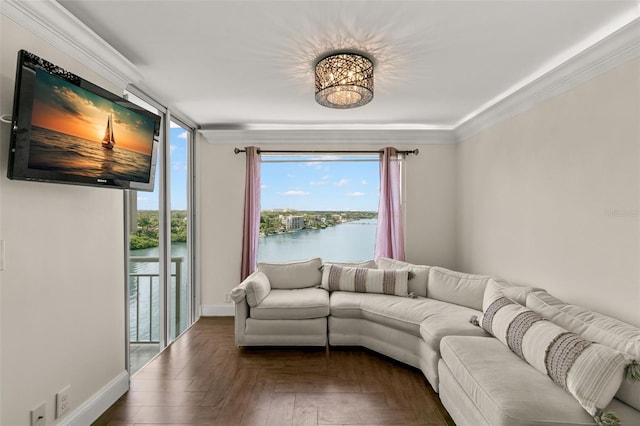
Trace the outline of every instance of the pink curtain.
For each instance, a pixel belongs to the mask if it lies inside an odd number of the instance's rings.
[[[257,254],[260,220],[260,203],[261,187],[260,178],[261,162],[258,147],[245,147],[246,153],[246,167],[245,184],[244,207],[244,215],[242,245],[241,282],[255,270]]]
[[[375,259],[378,260],[381,256],[403,261],[405,260],[403,222],[402,218],[400,168],[400,160],[397,152],[395,148],[388,147],[383,150],[380,163],[380,194],[377,225],[375,249]]]

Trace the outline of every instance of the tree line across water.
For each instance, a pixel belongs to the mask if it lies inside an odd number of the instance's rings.
[[[294,232],[303,229],[322,229],[342,223],[365,219],[372,219],[377,218],[377,212],[355,211],[307,211],[285,210],[270,210],[261,212],[260,229],[260,235],[265,236],[288,232]],[[291,216],[303,217],[304,226],[292,229],[287,227],[287,218]]]
[[[284,210],[261,211],[260,230],[260,235],[264,236],[295,231],[302,229],[322,229],[342,223],[365,219],[372,219],[377,218],[377,212],[349,211],[306,211]],[[159,216],[157,210],[139,210],[137,214],[137,228],[130,233],[130,249],[135,250],[155,247],[159,246]],[[186,210],[176,210],[171,212],[171,243],[187,242],[187,232],[188,218]],[[287,216],[303,216],[304,226],[294,229],[287,229],[286,220]]]
[[[156,247],[159,245],[159,216],[157,210],[139,210],[137,213],[137,230],[130,232],[130,249],[135,250]],[[171,212],[171,243],[187,242],[187,231],[188,219],[186,210],[176,210]]]

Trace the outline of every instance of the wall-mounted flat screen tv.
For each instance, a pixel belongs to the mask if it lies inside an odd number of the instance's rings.
[[[153,191],[157,150],[159,142],[160,117],[25,50],[18,52],[8,170],[8,178],[13,179]]]

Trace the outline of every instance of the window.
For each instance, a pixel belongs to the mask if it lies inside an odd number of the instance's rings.
[[[260,236],[258,244],[258,261],[285,261],[316,257],[329,261],[344,262],[373,259],[379,194],[379,155],[329,155],[317,156],[299,155],[275,156],[262,154],[261,179],[261,213]]]
[[[159,105],[153,106],[133,93],[127,93],[130,100],[162,116],[163,120],[161,144],[156,165],[155,186],[153,192],[143,192],[129,191],[127,200],[129,233],[128,244],[129,344],[129,357],[130,372],[135,372],[184,331],[194,320],[193,228],[192,223],[193,207],[192,190],[193,127],[172,116],[170,111]]]

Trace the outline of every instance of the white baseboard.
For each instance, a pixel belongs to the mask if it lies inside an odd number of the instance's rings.
[[[67,416],[59,421],[56,425],[63,426],[83,426],[91,424],[96,420],[129,389],[129,372],[123,371],[114,379]]]
[[[235,304],[222,304],[220,305],[201,305],[201,316],[235,316]]]

